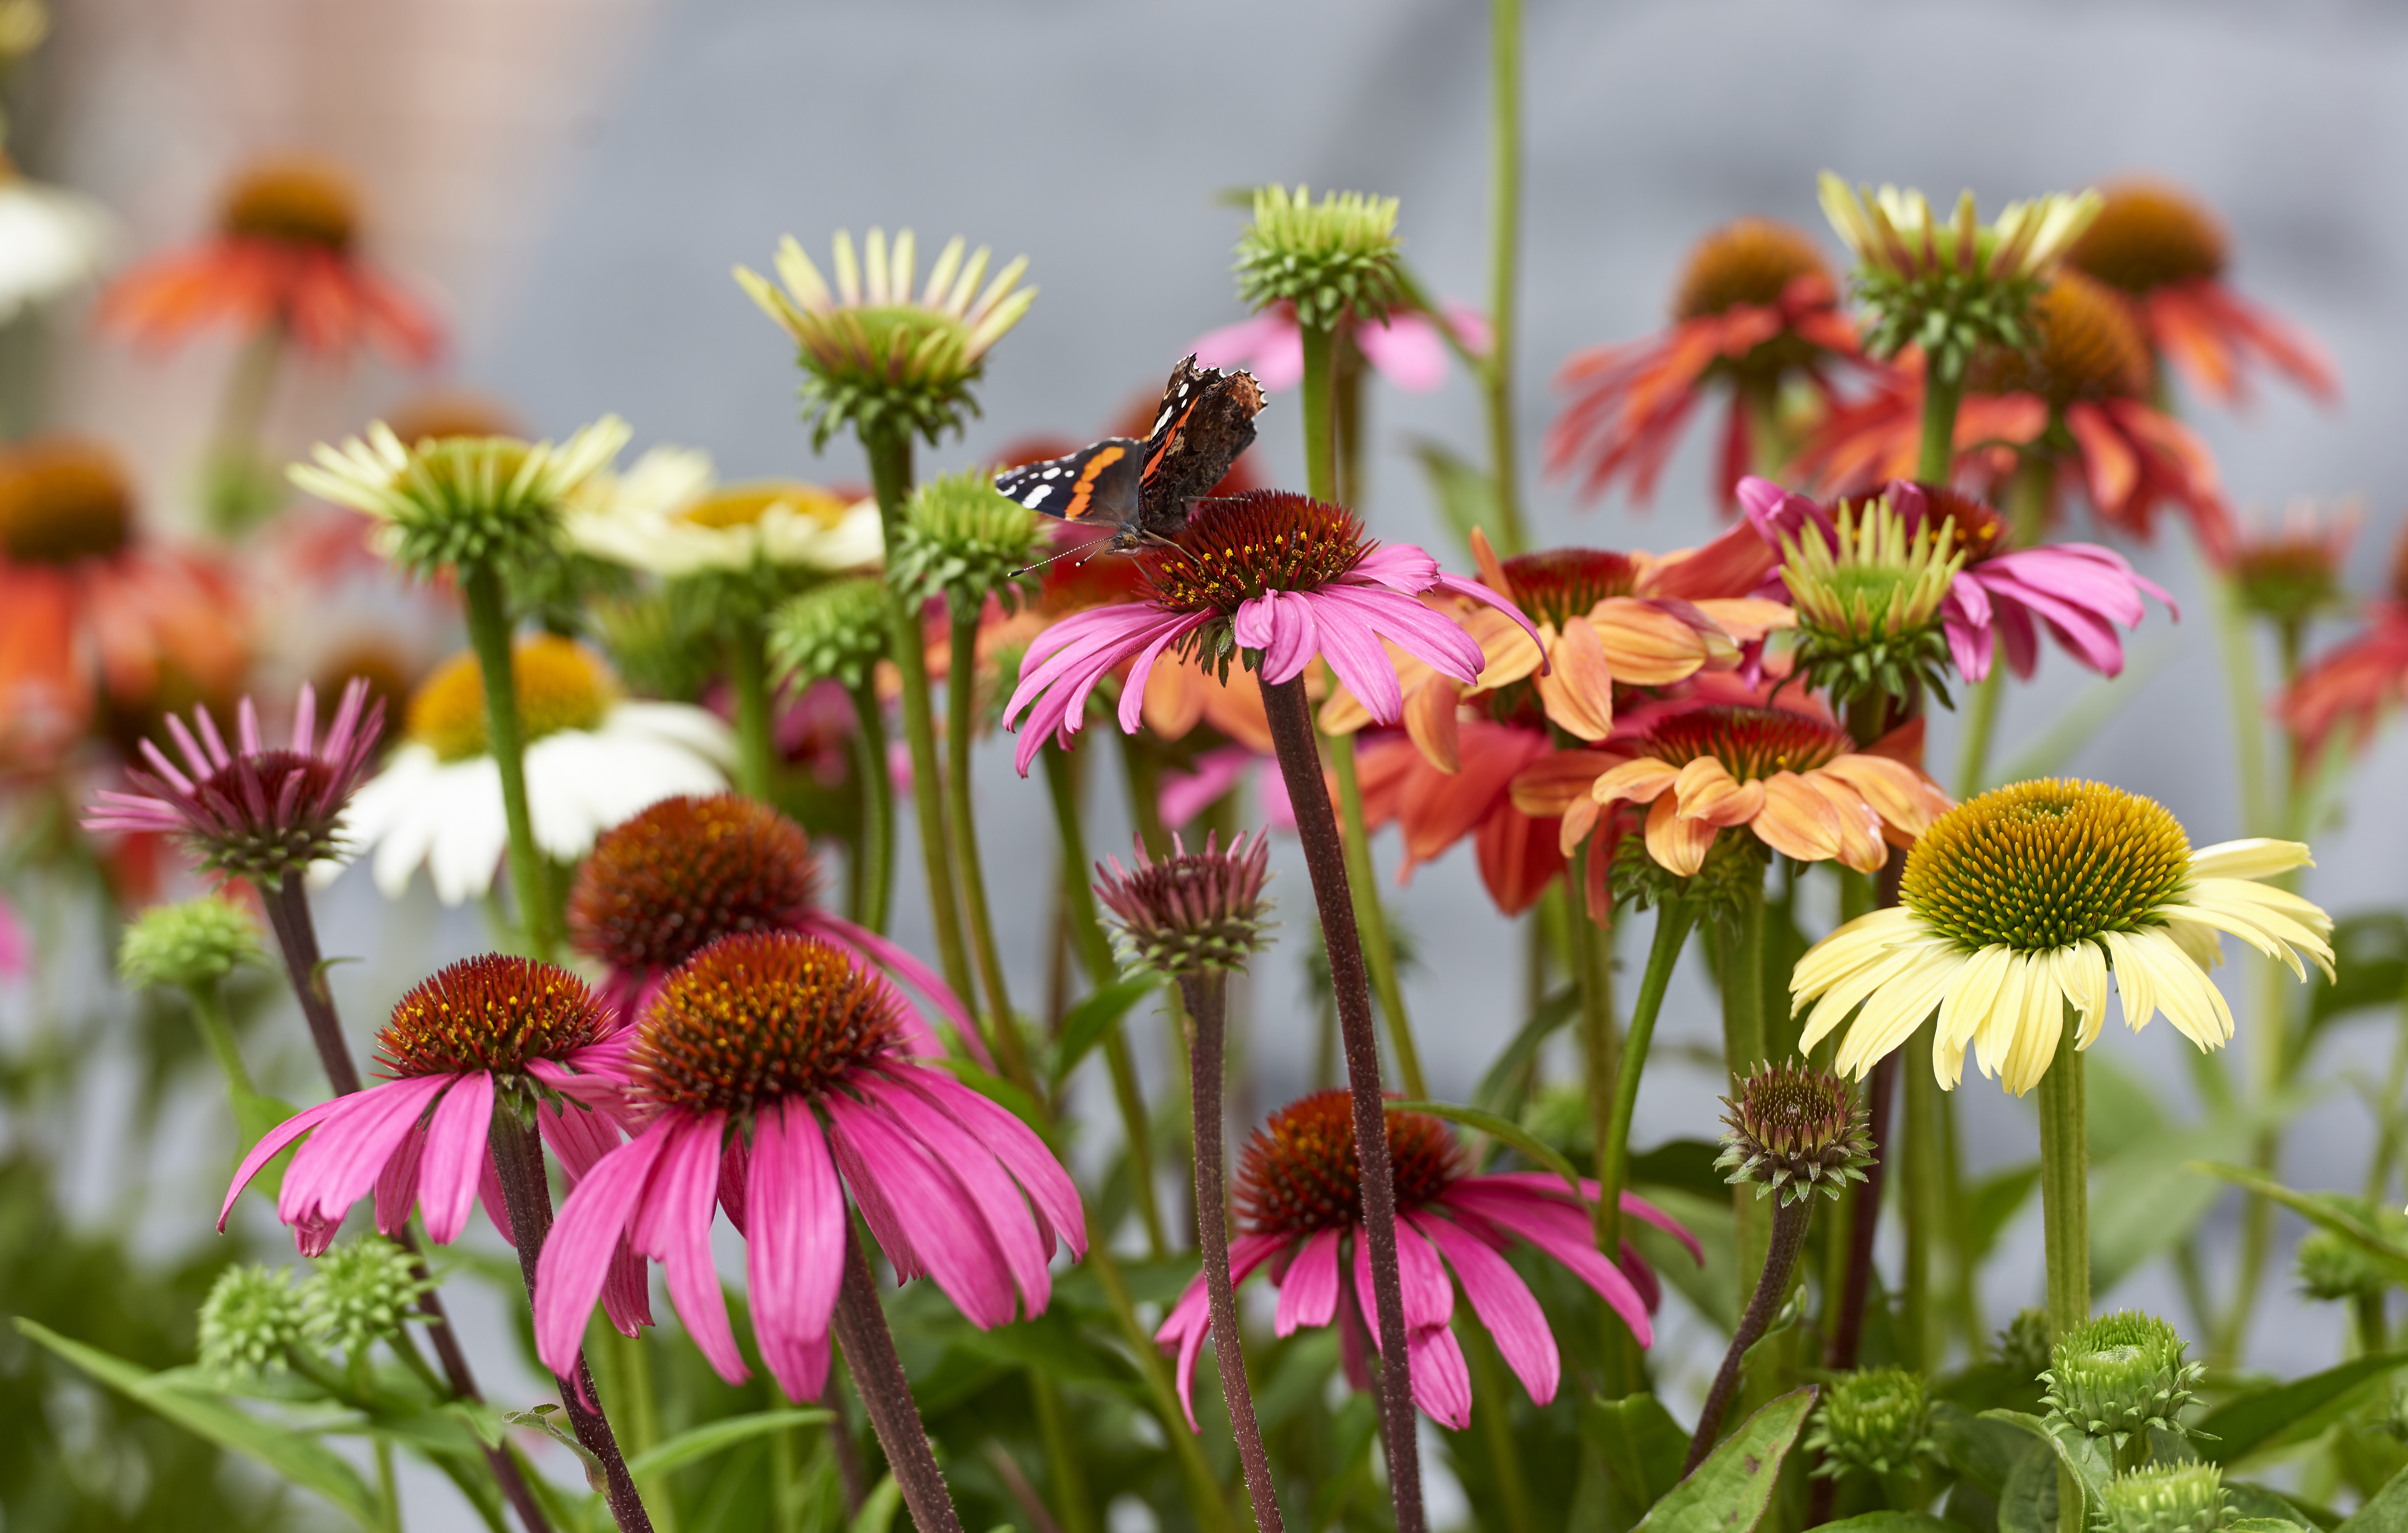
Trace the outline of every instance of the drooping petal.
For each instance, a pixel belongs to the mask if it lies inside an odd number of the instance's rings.
[[[487,1156],[494,1091],[494,1077],[483,1070],[462,1073],[437,1104],[428,1124],[421,1183],[421,1203],[431,1239],[447,1245],[458,1237],[475,1202]]]
[[[215,1227],[222,1233],[236,1199],[270,1160],[295,1140],[324,1124],[331,1117],[345,1110],[360,1093],[351,1096],[342,1096],[307,1109],[270,1129],[247,1153],[238,1166],[222,1204]]]
[[[287,1168],[279,1203],[279,1215],[289,1225],[308,1214],[338,1221],[351,1206],[372,1190],[385,1165],[417,1123],[423,1111],[452,1082],[452,1076],[413,1077],[338,1097],[341,1108],[322,1120]]]
[[[1478,1238],[1449,1221],[1422,1212],[1405,1215],[1410,1224],[1436,1246],[1453,1268],[1479,1320],[1496,1341],[1499,1351],[1534,1402],[1543,1406],[1552,1400],[1560,1378],[1560,1356],[1544,1315],[1529,1288],[1503,1257]]]
[[[717,1209],[725,1114],[715,1111],[684,1120],[663,1153],[634,1244],[642,1254],[666,1264],[669,1297],[690,1338],[718,1375],[730,1385],[744,1383],[751,1375],[735,1340],[721,1283],[711,1256],[710,1232]]]
[[[842,1190],[817,1121],[806,1102],[792,1098],[760,1109],[756,1115],[747,1199],[752,1219],[747,1244],[747,1270],[754,1329],[766,1364],[791,1399],[817,1399],[827,1371],[829,1328],[846,1260],[847,1222]]]
[[[1324,1326],[1333,1320],[1340,1296],[1339,1252],[1341,1233],[1335,1229],[1322,1229],[1307,1238],[1279,1282],[1273,1333],[1283,1340],[1301,1326]]]
[[[1076,1258],[1084,1256],[1088,1243],[1082,1199],[1070,1176],[1035,1131],[1001,1105],[937,1069],[895,1069],[892,1078],[943,1107],[1006,1167],[1031,1200],[1050,1231],[1062,1237]]]
[[[615,1150],[569,1193],[539,1254],[533,1309],[538,1358],[561,1379],[571,1376],[589,1318],[609,1276],[624,1230],[643,1206],[661,1156],[682,1125],[669,1118]]]
[[[1014,1319],[1015,1295],[1011,1270],[955,1172],[906,1133],[885,1110],[832,1093],[823,1096],[837,1139],[852,1145],[862,1171],[877,1184],[886,1207],[941,1290],[974,1325],[988,1330]]]
[[[1019,1190],[993,1154],[943,1109],[910,1090],[867,1073],[860,1081],[861,1093],[894,1117],[904,1132],[918,1140],[960,1183],[1000,1254],[1022,1297],[1024,1311],[1031,1316],[1043,1312],[1051,1298],[1051,1284],[1047,1263],[1052,1245]]]

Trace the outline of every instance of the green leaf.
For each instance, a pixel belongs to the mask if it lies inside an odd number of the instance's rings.
[[[2334,1533],[2398,1533],[2408,1526],[2408,1470],[2403,1470],[2389,1481],[2377,1495],[2339,1526]]]
[[[1408,447],[1426,473],[1442,520],[1461,545],[1469,549],[1470,531],[1494,523],[1498,513],[1498,497],[1492,478],[1432,437],[1413,437]]]
[[[722,1452],[740,1442],[783,1429],[824,1424],[833,1418],[826,1410],[793,1408],[748,1413],[716,1420],[677,1434],[627,1461],[630,1475],[641,1481]]]
[[[1604,1462],[1607,1472],[1607,1495],[1617,1504],[1617,1524],[1626,1526],[1635,1523],[1680,1481],[1689,1436],[1654,1396],[1642,1393],[1617,1399],[1589,1399],[1581,1411],[1581,1429]]]
[[[1823,1525],[1826,1533],[1963,1533],[1959,1526],[1925,1512],[1888,1511],[1885,1510]]]
[[[1546,998],[1494,1061],[1472,1096],[1472,1104],[1484,1110],[1503,1113],[1512,1106],[1511,1098],[1515,1081],[1548,1039],[1578,1014],[1579,997],[1577,986],[1567,986]]]
[[[2232,1125],[2219,1121],[2200,1126],[2169,1131],[2093,1166],[2089,1199],[2093,1288],[2102,1294],[2148,1259],[2186,1239],[2224,1196],[2224,1188],[2191,1169],[2193,1158],[2236,1143]]]
[[[1993,1249],[2000,1234],[2039,1184],[2040,1166],[2037,1161],[2021,1166],[2005,1168],[1977,1182],[1968,1190],[1967,1221],[1976,1264]]]
[[[2312,982],[2309,991],[2305,1038],[2312,1040],[2328,1024],[2360,1010],[2398,1007],[2408,991],[2408,913],[2388,910],[2356,913],[2337,920],[2329,940],[2334,950],[2336,977],[2333,983]]]
[[[2305,1525],[2288,1520],[2267,1517],[2243,1517],[2227,1522],[2224,1526],[2224,1533],[2298,1533]]]
[[[2007,1424],[2047,1445],[2051,1454],[2020,1461],[2009,1479],[2000,1499],[2000,1519],[2001,1533],[2007,1533],[2011,1499],[2021,1497],[2014,1514],[2021,1517],[2026,1503],[2037,1508],[2037,1496],[2025,1482],[2031,1473],[2045,1472],[2054,1487],[2057,1463],[2071,1470],[2084,1495],[2086,1519],[2114,1470],[2098,1440],[2053,1431],[2042,1418],[2020,1411],[1995,1410],[1982,1412],[1979,1419]],[[2056,1495],[2053,1487],[2047,1495],[2047,1526],[2054,1526]]]
[[[105,1384],[216,1445],[251,1458],[288,1482],[319,1494],[365,1526],[380,1526],[380,1512],[378,1500],[348,1462],[313,1438],[242,1410],[221,1394],[179,1383],[163,1383],[150,1371],[116,1356],[65,1338],[31,1320],[21,1317],[14,1322],[20,1332]]]
[[[1763,1519],[1783,1461],[1794,1444],[1817,1394],[1810,1385],[1777,1398],[1763,1407],[1716,1447],[1701,1465],[1658,1501],[1639,1526],[1646,1533],[1751,1533]]]
[[[1674,1187],[1728,1205],[1732,1190],[1724,1173],[1714,1166],[1722,1148],[1713,1142],[1693,1139],[1673,1139],[1631,1158],[1629,1180],[1632,1185]]]
[[[1066,1080],[1137,1002],[1159,988],[1163,981],[1160,976],[1149,973],[1126,977],[1083,998],[1065,1015],[1052,1073],[1055,1085]]]
[[[2056,1458],[2052,1454],[2037,1451],[2017,1461],[2000,1493],[1997,1512],[1998,1533],[2053,1533],[2057,1525],[2057,1478]]]
[[[1929,1432],[1944,1462],[1960,1477],[1995,1499],[2001,1496],[2015,1468],[2025,1458],[2043,1451],[2027,1433],[2003,1422],[1983,1419],[1948,1399],[1934,1401],[1929,1414]]]
[[[2064,768],[2109,720],[2128,707],[2136,695],[2174,659],[2178,649],[2170,641],[2159,639],[2128,650],[2128,665],[2120,677],[2095,681],[2058,714],[2057,722],[2014,760],[1987,774],[1984,787],[2063,775]]]
[[[1473,1107],[1423,1100],[1411,1100],[1389,1103],[1389,1110],[1425,1113],[1474,1128],[1509,1145],[1537,1164],[1552,1171],[1564,1180],[1576,1197],[1584,1197],[1580,1175],[1566,1157],[1516,1123],[1497,1114]]]
[[[2296,1192],[2249,1168],[2226,1163],[2203,1160],[2191,1163],[2193,1168],[2264,1196],[2293,1210],[2321,1227],[2339,1233],[2374,1257],[2397,1283],[2408,1284],[2408,1252],[2383,1238],[2372,1226],[2314,1196]]]
[[[2319,1373],[2226,1401],[2200,1424],[2200,1454],[2218,1464],[2232,1464],[2262,1447],[2273,1447],[2312,1438],[2354,1406],[2372,1383],[2408,1363],[2408,1352],[2393,1352],[2358,1358]]]
[[[850,1533],[887,1533],[901,1505],[902,1497],[899,1483],[891,1472],[882,1477],[864,1501],[860,1511],[852,1523]]]

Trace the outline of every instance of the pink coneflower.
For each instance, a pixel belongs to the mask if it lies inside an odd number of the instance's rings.
[[[1304,370],[1302,340],[1292,302],[1278,302],[1250,319],[1204,334],[1193,345],[1199,365],[1210,367],[1242,367],[1252,373],[1265,392],[1278,392],[1301,383]],[[1435,392],[1445,380],[1448,355],[1446,341],[1430,316],[1398,308],[1380,322],[1348,316],[1341,323],[1343,334],[1375,370],[1398,388],[1415,393]],[[1446,304],[1443,322],[1473,354],[1485,354],[1491,340],[1486,317],[1467,305]]]
[[[101,791],[82,824],[87,831],[155,832],[183,838],[203,869],[245,879],[268,889],[316,861],[343,855],[342,812],[372,765],[383,721],[383,703],[370,704],[368,681],[355,678],[349,681],[322,741],[316,735],[316,695],[310,683],[300,686],[290,747],[271,748],[264,743],[254,701],[246,695],[237,706],[236,749],[229,750],[207,707],[194,709],[192,728],[170,713],[165,725],[185,763],[182,770],[153,742],[145,738],[139,747],[150,768],[128,767],[125,776],[134,792]]]
[[[1015,758],[1023,776],[1049,736],[1068,741],[1083,722],[1085,701],[1098,683],[1124,661],[1132,661],[1117,712],[1123,730],[1134,734],[1140,725],[1149,674],[1165,652],[1226,656],[1240,650],[1261,651],[1259,677],[1266,688],[1294,681],[1317,658],[1326,658],[1340,683],[1382,724],[1397,722],[1404,696],[1383,639],[1466,685],[1475,682],[1485,661],[1478,641],[1416,598],[1434,592],[1464,595],[1500,609],[1539,639],[1537,631],[1501,593],[1440,572],[1435,558],[1412,545],[1382,546],[1366,537],[1360,521],[1345,509],[1291,493],[1274,491],[1199,504],[1178,540],[1137,555],[1151,588],[1151,600],[1079,611],[1045,631],[1033,642],[1004,716],[1007,726],[1027,713]]]
[[[818,906],[820,873],[802,828],[766,803],[731,793],[666,798],[605,833],[580,868],[566,909],[571,946],[609,967],[601,992],[624,1024],[638,1022],[673,970],[723,937],[747,932],[787,931],[821,938],[892,971],[941,1010],[969,1050],[983,1058],[984,1046],[968,1010],[940,976],[901,946]],[[901,1019],[918,1039],[927,1035],[918,1013],[906,1007]]]
[[[1416,1405],[1456,1431],[1469,1426],[1471,1392],[1466,1361],[1450,1328],[1455,1297],[1448,1268],[1534,1402],[1552,1400],[1561,1374],[1558,1349],[1534,1295],[1500,1254],[1519,1239],[1567,1267],[1617,1312],[1643,1347],[1652,1343],[1651,1315],[1661,1297],[1656,1279],[1633,1246],[1624,1241],[1618,1265],[1598,1254],[1589,1213],[1560,1180],[1545,1173],[1469,1174],[1452,1133],[1440,1119],[1391,1109],[1385,1118],[1394,1164],[1411,1375]],[[1339,1325],[1348,1379],[1359,1389],[1368,1385],[1366,1339],[1377,1347],[1377,1329],[1365,1323],[1373,1304],[1349,1094],[1332,1089],[1308,1096],[1275,1112],[1245,1147],[1232,1199],[1247,1228],[1230,1247],[1233,1282],[1268,1266],[1279,1292],[1274,1331],[1284,1338],[1300,1326]],[[1208,1335],[1205,1281],[1192,1280],[1156,1334],[1157,1342],[1177,1353],[1179,1393],[1188,1399],[1196,1363]],[[1644,1200],[1624,1192],[1623,1211],[1675,1235],[1701,1263],[1702,1250],[1684,1226]],[[1594,1199],[1598,1184],[1587,1182],[1583,1196]]]
[[[575,1183],[616,1143],[629,1034],[613,1026],[610,1011],[586,985],[564,968],[521,957],[488,954],[451,965],[404,995],[377,1039],[380,1064],[391,1079],[299,1112],[266,1134],[240,1163],[221,1211],[220,1231],[243,1188],[284,1148],[308,1135],[284,1176],[277,1211],[303,1244],[322,1250],[352,1205],[373,1193],[377,1229],[390,1236],[406,1229],[413,1204],[423,1212],[430,1238],[446,1244],[458,1238],[481,1190],[496,1228],[513,1238],[487,1143],[494,1112],[532,1105],[541,1134]],[[610,1275],[608,1309],[614,1325],[630,1336],[652,1319],[639,1264],[623,1251]]]
[[[2117,623],[2135,628],[2144,616],[2143,594],[2160,601],[2178,619],[2179,613],[2169,593],[2134,570],[2119,553],[2100,545],[2073,541],[2021,550],[2009,546],[2004,520],[1987,507],[1956,491],[1895,479],[1874,492],[1902,516],[1908,536],[1952,522],[1955,545],[1968,555],[1942,604],[1942,626],[1957,671],[1974,682],[1988,676],[1996,648],[2002,644],[2013,673],[2028,680],[2038,664],[2038,631],[2043,626],[2078,663],[2107,677],[2119,676],[2125,663]],[[1749,519],[1770,548],[1799,537],[1812,526],[1830,544],[1838,537],[1831,512],[1809,497],[1784,491],[1767,480],[1752,478],[1742,481],[1739,494]]]
[[[636,1030],[627,1099],[648,1121],[643,1132],[605,1157],[566,1200],[542,1253],[535,1285],[538,1355],[566,1377],[620,1240],[666,1266],[669,1296],[705,1358],[730,1383],[750,1377],[732,1334],[710,1250],[710,1225],[721,1206],[747,1239],[752,1318],[767,1367],[793,1398],[817,1398],[827,1373],[831,1323],[849,1257],[844,1186],[901,1279],[928,1275],[981,1329],[1042,1311],[1050,1299],[1049,1258],[1057,1234],[1081,1256],[1087,1246],[1082,1209],[1073,1183],[1036,1135],[998,1105],[912,1057],[931,1048],[885,979],[830,943],[781,930],[730,935],[693,957],[664,983]]]

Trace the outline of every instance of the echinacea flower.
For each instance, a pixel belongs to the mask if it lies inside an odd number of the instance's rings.
[[[650,574],[675,579],[710,571],[747,573],[764,567],[810,571],[840,571],[879,564],[882,552],[881,525],[875,499],[847,500],[814,484],[778,480],[721,483],[707,452],[662,447],[645,452],[624,475],[597,472],[570,497],[562,521],[562,539],[570,548]]]
[[[301,684],[290,746],[270,748],[264,741],[254,703],[247,696],[238,704],[235,749],[229,750],[207,707],[194,709],[193,729],[170,713],[165,724],[184,762],[181,769],[151,739],[141,742],[149,768],[128,767],[125,777],[134,793],[101,790],[82,824],[86,830],[169,834],[185,839],[202,869],[271,889],[313,863],[344,856],[343,813],[373,759],[383,724],[382,702],[368,706],[368,682],[349,681],[322,741],[316,735],[316,696],[310,683]]]
[[[1772,470],[1762,437],[1785,387],[1799,379],[1830,403],[1830,365],[1856,359],[1856,327],[1839,307],[1839,287],[1813,242],[1801,231],[1774,220],[1746,217],[1711,232],[1690,251],[1676,286],[1670,329],[1642,339],[1584,349],[1571,355],[1555,376],[1555,388],[1570,398],[1545,436],[1546,470],[1552,475],[1580,470],[1582,494],[1593,498],[1627,473],[1633,501],[1645,505],[1691,414],[1719,387],[1730,394],[1715,464],[1715,487],[1727,507],[1741,478],[1752,470]]]
[[[1047,1264],[1057,1237],[1083,1256],[1086,1225],[1076,1188],[1039,1138],[1009,1111],[913,1056],[933,1045],[915,1033],[889,983],[835,946],[786,931],[730,935],[693,957],[666,982],[637,1028],[627,1097],[647,1119],[644,1131],[609,1154],[566,1199],[540,1257],[535,1293],[538,1355],[566,1377],[620,1241],[667,1266],[668,1292],[688,1332],[721,1378],[738,1383],[751,1374],[736,1345],[710,1252],[710,1228],[720,1207],[746,1239],[751,1315],[765,1364],[792,1398],[818,1398],[828,1368],[831,1320],[848,1256],[847,1190],[900,1279],[927,1275],[982,1330],[1045,1311],[1052,1292]]]
[[[2351,638],[2306,664],[2274,709],[2305,761],[2318,760],[2337,730],[2346,731],[2353,750],[2365,747],[2383,713],[2408,698],[2408,536],[2404,536],[2394,556],[2388,589],[2371,603],[2365,626]]]
[[[1317,205],[1301,183],[1292,193],[1275,182],[1254,190],[1251,219],[1235,251],[1240,298],[1259,310],[1283,303],[1298,326],[1328,333],[1347,320],[1378,323],[1409,302],[1399,265],[1400,241],[1395,232],[1399,201],[1358,193],[1326,192]]]
[[[1647,853],[1656,866],[1682,878],[1698,873],[1722,829],[1746,826],[1763,845],[1799,861],[1837,860],[1858,872],[1877,871],[1888,858],[1888,845],[1912,846],[1950,806],[1946,795],[1917,768],[1887,752],[1892,741],[1859,752],[1844,729],[1823,719],[1777,708],[1717,705],[1669,712],[1625,744],[1634,756],[1598,774],[1585,801],[1567,809],[1559,835],[1567,852],[1582,843],[1607,807],[1621,802],[1650,805],[1643,832]]]
[[[1537,633],[1505,597],[1479,584],[1445,575],[1428,553],[1409,545],[1382,546],[1366,537],[1360,520],[1342,509],[1286,492],[1261,492],[1233,500],[1201,502],[1174,543],[1133,556],[1146,578],[1150,600],[1082,611],[1045,630],[1030,647],[1018,685],[1003,714],[1008,727],[1026,717],[1015,760],[1023,776],[1049,737],[1067,742],[1083,723],[1086,698],[1124,660],[1132,661],[1117,713],[1125,733],[1138,730],[1148,676],[1165,652],[1196,652],[1220,665],[1240,650],[1260,652],[1259,677],[1265,686],[1294,681],[1315,658],[1326,658],[1338,679],[1380,723],[1394,723],[1405,702],[1383,639],[1467,685],[1476,681],[1486,660],[1478,643],[1415,598],[1431,592],[1464,595],[1498,608]]]
[[[887,938],[820,907],[820,873],[803,829],[772,807],[733,793],[704,796],[682,795],[659,801],[603,833],[580,869],[567,904],[567,931],[572,947],[608,968],[600,992],[626,1024],[639,1021],[672,971],[722,937],[749,932],[785,931],[816,938],[889,969],[941,1010],[974,1053],[984,1050],[967,1009],[936,971]],[[907,1010],[903,1021],[916,1027],[919,1018]]]
[[[2066,265],[2118,291],[2134,304],[2153,351],[2211,397],[2231,406],[2248,401],[2250,369],[2267,365],[2323,402],[2337,400],[2340,388],[2329,358],[2314,339],[2241,296],[2222,280],[2229,264],[2228,236],[2209,210],[2185,193],[2162,182],[2135,180],[2107,186],[2098,217],[2067,254]]]
[[[2008,785],[1967,801],[1933,822],[1908,853],[1899,905],[1849,922],[1800,958],[1790,981],[1796,1010],[1813,1006],[1802,1039],[1809,1049],[1856,1013],[1835,1055],[1838,1067],[1859,1076],[1936,1014],[1932,1067],[1943,1088],[1958,1083],[1970,1044],[1980,1068],[2020,1096],[2041,1082],[2068,1024],[2079,1027],[2076,1047],[2087,1048],[2103,1025],[2111,968],[2128,1025],[2136,1031],[2160,1011],[2201,1051],[2221,1047],[2233,1035],[2233,1015],[2206,971],[2221,960],[2219,934],[2231,933],[2303,978],[2302,952],[2332,975],[2331,918],[2304,898],[2259,881],[2312,863],[2301,843],[2253,838],[2194,850],[2175,818],[2152,800],[2100,783],[2047,779]]]
[[[505,1239],[513,1238],[488,1147],[494,1112],[528,1110],[574,1185],[617,1141],[626,1050],[631,1039],[585,983],[562,967],[520,957],[488,954],[450,965],[405,994],[378,1037],[379,1062],[390,1079],[298,1112],[262,1137],[239,1165],[218,1218],[221,1233],[240,1192],[285,1148],[308,1137],[285,1171],[277,1213],[300,1238],[328,1241],[353,1204],[373,1194],[376,1228],[388,1236],[406,1229],[414,1206],[439,1244],[457,1239],[480,1194]],[[641,1268],[622,1250],[610,1274],[609,1309],[614,1324],[630,1336],[652,1318]]]
[[[1385,380],[1407,393],[1429,393],[1441,386],[1448,369],[1448,347],[1438,327],[1443,323],[1475,355],[1488,350],[1490,332],[1484,316],[1465,305],[1449,304],[1439,320],[1407,308],[1391,311],[1384,320],[1359,320],[1342,323],[1341,334]],[[1247,369],[1268,394],[1296,387],[1303,380],[1303,342],[1293,305],[1283,300],[1252,318],[1197,337],[1192,347],[1200,366]]]
[[[216,233],[194,248],[156,257],[120,276],[101,299],[100,322],[146,344],[169,345],[211,323],[228,321],[251,335],[280,327],[308,351],[344,359],[371,345],[396,361],[418,366],[433,361],[443,346],[442,327],[425,299],[367,262],[356,249],[360,218],[356,190],[342,171],[319,160],[296,157],[262,161],[238,174],[222,194]]]
[[[1519,1240],[1569,1269],[1620,1315],[1642,1347],[1650,1344],[1658,1281],[1627,1240],[1616,1264],[1598,1254],[1588,1210],[1562,1181],[1547,1173],[1471,1174],[1448,1125],[1427,1114],[1390,1109],[1385,1119],[1393,1157],[1410,1368],[1415,1403],[1437,1421],[1459,1431],[1469,1425],[1471,1397],[1467,1364],[1452,1330],[1455,1281],[1534,1403],[1553,1399],[1561,1375],[1557,1345],[1528,1285],[1501,1254]],[[1378,1346],[1354,1129],[1349,1093],[1334,1089],[1308,1096],[1274,1112],[1245,1146],[1232,1197],[1243,1228],[1229,1249],[1233,1283],[1267,1267],[1279,1292],[1274,1329],[1283,1338],[1304,1326],[1339,1325],[1348,1378],[1360,1389],[1369,1381],[1365,1342]],[[1195,1367],[1209,1334],[1205,1282],[1199,1272],[1170,1311],[1154,1339],[1177,1355],[1178,1391],[1189,1401]],[[1623,1211],[1675,1235],[1701,1261],[1699,1246],[1674,1219],[1627,1191],[1620,1197]],[[1597,1183],[1584,1182],[1581,1197],[1597,1198]]]
[[[100,204],[76,192],[26,179],[4,154],[0,154],[0,324],[83,285],[97,277],[118,233],[112,217]]]
[[[934,445],[944,429],[960,430],[964,410],[976,411],[967,386],[982,375],[985,352],[1024,317],[1038,290],[1017,286],[1028,262],[1017,257],[982,289],[991,254],[983,245],[964,261],[965,240],[956,236],[943,249],[915,296],[916,246],[913,232],[902,229],[890,245],[882,229],[871,228],[858,258],[849,232],[838,232],[834,240],[834,290],[791,235],[781,241],[774,265],[783,288],[739,265],[735,274],[739,286],[794,338],[806,377],[802,400],[817,450],[843,427],[909,438],[916,433]]]
[[[668,796],[720,791],[734,750],[728,730],[713,714],[691,705],[624,698],[599,656],[574,641],[544,635],[519,642],[512,658],[536,843],[550,857],[567,864],[586,854],[602,830]],[[463,653],[439,667],[409,699],[405,739],[352,800],[350,823],[356,844],[372,861],[376,884],[389,897],[398,897],[423,863],[442,903],[455,905],[486,893],[504,856],[507,834],[499,772],[489,744],[483,679],[473,655]]]
[[[247,624],[234,579],[215,558],[144,538],[137,530],[131,480],[116,453],[95,442],[51,436],[0,447],[0,758],[46,763],[73,743],[103,704],[130,714],[154,705],[170,679],[202,696],[223,695],[248,664]]]

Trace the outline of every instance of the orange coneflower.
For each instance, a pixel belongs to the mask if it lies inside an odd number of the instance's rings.
[[[2404,536],[2393,561],[2388,589],[2370,604],[2366,624],[2358,633],[2305,666],[2275,708],[2304,762],[2318,760],[2336,730],[2346,730],[2353,750],[2368,744],[2382,715],[2408,698],[2408,536]]]

